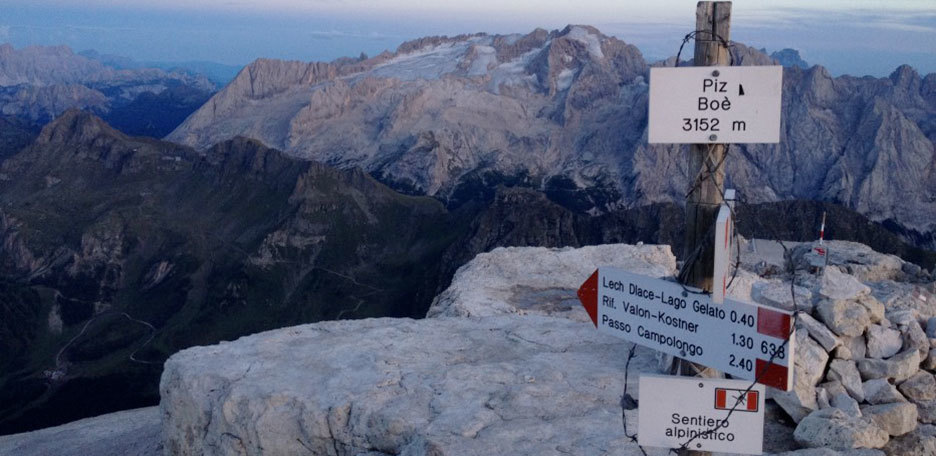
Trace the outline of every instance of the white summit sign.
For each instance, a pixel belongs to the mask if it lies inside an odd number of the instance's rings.
[[[704,67],[650,68],[649,118],[649,143],[778,143],[780,136],[782,66],[748,66],[742,67],[708,66]]]

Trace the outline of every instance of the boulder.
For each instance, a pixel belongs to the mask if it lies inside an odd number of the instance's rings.
[[[889,358],[901,351],[903,344],[900,331],[894,329],[886,328],[880,325],[874,324],[868,327],[866,332],[867,346],[867,357],[880,359]]]
[[[869,295],[872,292],[870,288],[859,281],[855,276],[844,273],[837,267],[827,267],[824,271],[819,283],[818,294],[829,300],[837,301],[846,300],[854,300],[860,297]]]
[[[868,380],[863,383],[863,388],[865,395],[865,401],[870,404],[874,405],[898,402],[905,402],[906,398],[898,391],[896,387],[887,380],[882,377],[877,379]]]
[[[869,318],[872,323],[881,323],[886,321],[885,315],[886,307],[872,295],[865,295],[856,299],[856,302],[867,309]]]
[[[829,328],[837,334],[841,336],[850,336],[852,337],[862,335],[871,323],[870,312],[866,307],[856,303],[855,301],[825,299],[819,302],[816,307],[817,314],[820,320]]]
[[[867,349],[866,345],[866,341],[863,335],[852,337],[839,337],[842,343],[842,344],[835,349],[835,358],[856,360],[858,359],[865,358]]]
[[[917,319],[924,321],[930,318],[936,317],[936,307],[933,303],[936,296],[917,284],[902,282],[884,281],[882,282],[871,282],[873,296],[886,305],[888,313],[904,311],[912,311]]]
[[[936,378],[931,374],[925,371],[919,371],[897,387],[904,396],[914,402],[921,401],[928,401],[936,399]]]
[[[850,395],[859,402],[864,401],[865,395],[863,389],[861,376],[854,361],[835,359],[830,364],[827,379],[832,380],[839,381],[848,393]]]
[[[848,393],[842,385],[840,381],[828,381],[818,385],[818,388],[822,388],[828,392],[830,398],[835,395],[842,393]]]
[[[883,451],[876,449],[861,448],[861,449],[842,450],[842,451],[829,448],[804,448],[798,450],[774,454],[773,456],[886,456]]]
[[[886,280],[898,280],[903,278],[906,274],[903,270],[906,263],[897,256],[878,252],[863,244],[849,241],[825,241],[828,252],[828,269],[838,269],[864,282],[876,282]],[[797,251],[802,247],[797,246]]]
[[[936,317],[932,317],[927,320],[926,330],[926,334],[928,338],[932,339],[936,339]]]
[[[502,247],[476,256],[473,260],[459,268],[454,277],[451,286],[436,297],[427,313],[427,317],[446,316],[486,316],[521,313],[564,316],[581,321],[590,321],[576,296],[576,291],[598,266],[617,266],[634,273],[654,277],[673,276],[676,272],[676,262],[669,246],[613,244],[578,248],[551,249],[540,247]]]
[[[922,423],[932,424],[936,424],[936,400],[931,400],[927,401],[920,401],[916,402],[917,407],[918,411],[918,420]]]
[[[813,412],[801,420],[794,432],[794,439],[801,445],[807,447],[826,447],[836,449],[871,448],[881,448],[889,441],[888,433],[867,420],[862,418],[851,417],[838,409],[834,407]]]
[[[871,405],[860,408],[862,413],[867,419],[877,427],[885,431],[892,436],[897,436],[905,434],[914,430],[917,426],[918,413],[916,404],[908,402],[899,402],[890,404]]]
[[[904,324],[898,324],[902,337],[902,348],[905,350],[913,348],[919,350],[921,353],[921,358],[925,358],[928,354],[930,347],[930,342],[919,323],[915,320],[911,320]]]
[[[922,364],[923,368],[931,371],[936,370],[936,348],[931,348],[928,353],[928,354]]]
[[[812,293],[805,287],[794,285],[792,292],[789,281],[785,281],[772,280],[758,282],[753,284],[751,290],[751,296],[754,301],[762,304],[791,311],[797,309],[807,313],[811,313],[814,306],[812,298]]]
[[[887,456],[931,456],[936,455],[936,426],[928,425],[922,425],[912,432],[891,439],[883,449]]]
[[[851,417],[861,417],[862,415],[858,402],[848,394],[839,393],[831,398],[830,405],[841,410]]]
[[[825,350],[805,332],[796,332],[795,337],[796,346],[794,358],[794,381],[793,388],[789,391],[782,391],[771,388],[767,390],[768,398],[773,399],[797,423],[811,412],[819,408],[816,393],[816,386],[823,376],[826,364],[829,357]]]
[[[810,315],[804,312],[799,314],[798,318],[796,319],[798,328],[805,329],[811,337],[815,340],[827,351],[831,351],[842,344],[841,340],[830,330],[824,325],[815,319]]]
[[[865,358],[857,361],[857,367],[863,380],[879,378],[885,378],[892,379],[896,382],[901,382],[909,378],[919,370],[920,362],[919,351],[915,350],[908,350],[898,354],[891,358],[886,360]]]
[[[506,315],[480,318],[380,319],[323,322],[265,332],[212,346],[190,348],[176,353],[166,362],[160,385],[164,440],[167,454],[480,454],[554,454],[557,448],[587,448],[589,452],[637,455],[640,449],[621,433],[621,396],[628,343],[597,332],[591,325],[562,318]],[[630,366],[631,395],[637,396],[638,372],[655,370],[652,352],[640,349]]]

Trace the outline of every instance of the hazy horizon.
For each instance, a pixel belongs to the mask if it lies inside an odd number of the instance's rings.
[[[674,56],[684,35],[694,27],[694,2],[664,0],[653,6],[608,3],[596,0],[583,0],[574,4],[556,0],[534,2],[527,0],[498,4],[490,0],[461,3],[443,2],[427,7],[408,0],[387,0],[379,4],[364,0],[274,0],[261,6],[244,1],[209,0],[193,7],[176,0],[139,2],[126,7],[113,0],[93,0],[80,3],[69,0],[40,0],[27,3],[13,0],[0,20],[0,42],[8,42],[19,48],[30,45],[66,45],[78,52],[86,50],[128,57],[141,62],[207,61],[242,66],[260,57],[311,61],[391,51],[403,42],[428,35],[456,35],[464,33],[527,33],[536,28],[560,29],[569,24],[586,24],[637,46],[649,62]],[[917,1],[867,2],[830,1],[818,6],[798,0],[784,2],[772,1],[733,5],[732,40],[772,52],[785,48],[797,49],[808,63],[823,65],[834,74],[886,76],[901,64],[909,64],[924,74],[936,72],[936,8]]]

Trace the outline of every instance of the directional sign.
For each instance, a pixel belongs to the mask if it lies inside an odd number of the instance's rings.
[[[780,133],[782,66],[764,66],[722,67],[705,67],[650,68],[649,120],[649,143],[779,143]]]
[[[764,386],[756,385],[748,391],[751,382],[738,380],[712,379],[666,376],[642,375],[639,380],[638,443],[643,446],[678,448],[689,441],[688,449],[693,450],[748,454],[761,454],[763,445],[764,419]],[[729,412],[733,407],[735,411],[729,416]]]
[[[757,377],[759,382],[783,390],[788,390],[792,385],[793,336],[785,346],[785,340],[792,330],[792,313],[755,304],[727,299],[720,305],[714,304],[710,295],[694,292],[689,294],[679,283],[633,274],[617,268],[601,267],[588,278],[578,291],[579,298],[599,331],[675,356],[719,370],[738,378],[753,380]],[[768,362],[775,352],[774,362]]]

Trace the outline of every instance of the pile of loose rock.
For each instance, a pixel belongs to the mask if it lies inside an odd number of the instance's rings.
[[[793,389],[787,392],[770,389],[767,395],[784,409],[797,424],[794,437],[799,444],[806,447],[853,448],[880,448],[890,455],[936,455],[936,333],[936,299],[929,290],[929,275],[896,259],[892,266],[880,260],[864,262],[862,257],[869,254],[851,243],[840,243],[830,265],[815,271],[819,263],[808,245],[799,246],[790,256],[800,269],[815,272],[798,274],[794,285],[779,281],[756,284],[752,290],[753,299],[799,310],[796,324]],[[876,267],[863,267],[863,262]]]

